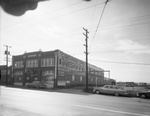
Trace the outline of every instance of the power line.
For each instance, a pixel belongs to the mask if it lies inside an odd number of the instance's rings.
[[[70,31],[75,30],[80,30],[78,29],[82,27],[76,27],[78,28],[74,28],[70,29]],[[102,27],[108,25],[109,25],[109,23],[105,23],[101,25]],[[138,23],[140,24],[137,23],[136,25],[142,24],[146,24],[148,22],[143,22],[145,23]],[[125,26],[122,26],[118,27],[113,27],[116,28],[127,27]],[[104,28],[104,30],[110,29],[114,29],[112,28]],[[128,26],[132,26],[133,25],[134,26],[136,24],[132,24],[130,25],[126,25]],[[93,26],[94,29],[96,26]],[[112,24],[112,25],[116,25],[114,24],[116,23]],[[92,31],[90,32],[94,32],[96,31]],[[122,23],[117,23],[120,24]],[[111,23],[113,23],[112,21]],[[116,21],[115,20],[115,22],[116,22]],[[124,23],[124,22],[123,21],[123,23]],[[90,27],[91,27],[91,26],[90,25]]]
[[[91,21],[89,26],[91,27],[93,20],[96,8],[96,5],[98,0],[96,0],[95,5],[92,16]]]
[[[146,17],[146,16],[150,18],[150,15],[146,15],[142,16],[136,17],[126,19],[122,19],[122,20],[115,21],[104,23],[100,26],[104,26],[111,25],[112,22],[112,26],[113,25],[117,24],[115,22],[119,23],[120,25],[121,23],[118,22],[126,23],[121,21],[127,20],[126,21],[126,22],[130,22],[129,21],[134,19],[135,20],[143,20],[141,19],[137,19],[141,17]],[[72,28],[74,29],[78,29],[82,27],[76,27],[78,28]],[[95,26],[97,25],[93,25],[93,28],[97,27]]]
[[[19,23],[21,23],[27,21],[31,19],[33,19],[43,16],[50,15],[47,13],[53,13],[64,9],[70,7],[81,3],[85,1],[79,1],[81,2],[77,2],[64,7],[60,8],[57,9],[49,12],[46,12],[46,14],[43,14],[30,18],[29,19],[18,22],[17,21],[17,25]],[[8,28],[12,26],[16,25],[16,24],[12,24],[14,25],[11,25],[7,27],[6,27],[3,29]]]
[[[35,23],[33,23],[29,26],[34,25],[41,22],[45,23],[50,21],[50,20],[54,19],[65,16],[75,13],[85,10],[90,8],[95,7],[95,6],[95,5],[91,5],[93,6],[90,6],[77,10],[71,12],[61,15],[56,16],[49,18],[48,18],[45,20],[39,21]],[[104,3],[100,3],[96,5],[96,6],[100,5]],[[11,30],[14,31],[14,30],[15,29]],[[48,20],[48,21],[47,22],[47,20]]]
[[[142,15],[144,16],[134,17],[126,19],[124,19],[116,21],[109,22],[102,24],[105,25],[112,25],[120,23],[118,24],[122,23],[125,23],[131,21],[136,21],[140,20],[149,19],[150,17],[150,15]]]
[[[99,27],[100,23],[102,19],[103,14],[106,6],[108,2],[108,0],[106,0],[106,1],[103,8],[102,12],[100,16],[100,20],[99,18],[98,24],[95,31],[93,38],[91,43],[90,48],[91,49],[92,44],[94,40]]]
[[[62,15],[52,17],[47,19],[49,22],[49,19],[54,19],[60,17],[61,17],[72,14],[78,12],[85,10],[90,8],[95,7],[95,5],[92,5],[81,9],[70,12]],[[96,5],[97,6],[102,4],[104,3],[100,3]],[[45,22],[44,21],[44,23],[45,23]],[[35,24],[36,24],[36,23],[35,22]]]
[[[142,23],[132,24],[130,25],[122,26],[111,28],[105,28],[99,31],[109,30],[118,29],[116,28],[121,28],[125,27],[126,28],[127,27],[140,25],[147,24],[149,24],[150,22],[146,22]]]
[[[88,60],[101,62],[111,63],[124,64],[128,64],[141,65],[150,65],[149,63],[137,63],[133,62],[135,63],[127,62],[118,62],[110,61],[98,60],[94,60],[90,59]]]
[[[150,49],[136,49],[134,50],[124,50],[112,51],[106,51],[94,52],[89,52],[92,53],[105,53],[116,52],[120,52],[133,51],[144,51],[142,50],[146,51],[144,50],[150,50]]]
[[[130,51],[128,52],[132,51],[130,52],[135,51],[143,51],[150,50],[150,49],[136,49],[134,50],[124,50],[112,51],[105,51],[93,52],[89,52],[90,54],[99,53],[105,53],[118,52],[123,52]],[[83,55],[83,53],[73,53],[75,54],[71,54],[74,55]]]

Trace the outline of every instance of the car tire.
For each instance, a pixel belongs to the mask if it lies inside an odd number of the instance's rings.
[[[146,99],[146,95],[142,94],[139,96],[144,99],[145,97]]]
[[[98,90],[95,91],[96,94],[100,94],[100,91]]]
[[[119,96],[119,93],[114,93],[115,96]]]

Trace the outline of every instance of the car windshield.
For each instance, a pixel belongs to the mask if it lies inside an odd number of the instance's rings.
[[[40,81],[35,81],[32,83],[40,83]]]
[[[105,85],[104,88],[109,88],[109,86],[107,85]]]

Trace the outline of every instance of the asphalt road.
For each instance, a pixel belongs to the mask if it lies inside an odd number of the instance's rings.
[[[150,116],[150,100],[148,99],[135,98],[125,97],[120,97],[103,95],[91,94],[83,94],[81,93],[71,94],[68,92],[65,93],[66,89],[64,92],[50,91],[39,91],[15,88],[1,87],[0,92],[0,104],[6,105],[7,106],[12,107],[26,111],[28,111],[40,114],[44,116],[44,115],[51,116]]]

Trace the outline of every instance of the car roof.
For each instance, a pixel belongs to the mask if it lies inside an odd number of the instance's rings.
[[[41,82],[39,81],[32,81],[35,82]]]
[[[119,86],[113,85],[103,85],[106,86],[110,86],[117,87]]]

